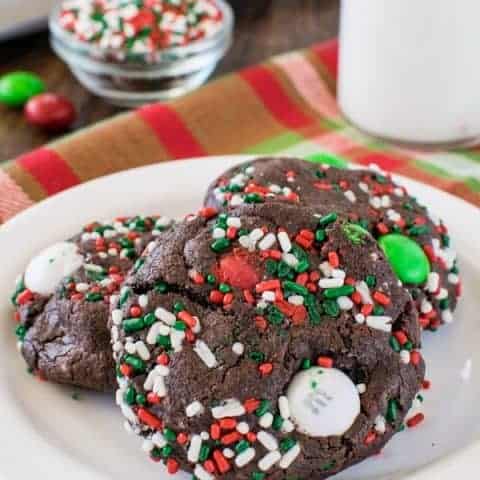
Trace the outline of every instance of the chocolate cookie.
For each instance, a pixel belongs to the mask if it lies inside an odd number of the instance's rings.
[[[68,241],[55,244],[42,252],[32,260],[18,282],[12,301],[16,308],[15,317],[19,323],[16,330],[20,349],[30,369],[42,378],[52,381],[103,391],[112,391],[115,383],[115,369],[111,351],[108,323],[110,298],[117,294],[126,274],[138,260],[146,245],[171,223],[167,218],[136,217],[118,219],[112,223],[93,223],[85,227],[81,233]]]
[[[318,215],[314,209],[267,203],[217,215],[209,207],[167,232],[147,249],[140,267],[127,278],[117,306],[112,312],[112,341],[118,368],[117,402],[127,420],[126,427],[143,438],[143,448],[154,461],[164,461],[170,474],[182,469],[193,473],[197,479],[324,479],[379,451],[403,424],[406,415],[423,381],[424,363],[419,351],[420,333],[415,306],[408,292],[400,285],[378,245],[367,231],[332,212]]]
[[[451,249],[447,226],[422,205],[401,186],[395,183],[390,176],[376,169],[359,170],[341,169],[290,158],[260,159],[232,168],[213,183],[207,194],[206,205],[225,210],[247,204],[269,202],[289,203],[316,207],[340,212],[370,231],[379,241],[399,278],[409,290],[416,301],[422,327],[426,329],[435,330],[443,323],[451,323],[461,288],[455,250]]]

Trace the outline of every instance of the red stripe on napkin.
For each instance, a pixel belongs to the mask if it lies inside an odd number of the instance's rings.
[[[169,106],[165,104],[154,104],[148,105],[137,110],[137,114],[148,124],[157,136],[159,140],[172,156],[177,159],[204,156],[208,154],[204,149],[197,141],[185,125],[183,121],[177,113]]]
[[[316,54],[332,76],[336,79],[338,75],[338,66],[339,44],[337,38],[329,41],[314,46],[312,50]]]
[[[16,161],[20,166],[32,175],[43,188],[48,195],[52,195],[72,187],[79,184],[80,180],[67,163],[54,151],[46,148],[41,148],[19,157]]]
[[[303,113],[284,91],[281,85],[272,73],[266,67],[260,66],[248,68],[240,72],[240,76],[248,83],[271,113],[279,122],[289,128],[295,129],[305,127],[314,123],[314,120]]]

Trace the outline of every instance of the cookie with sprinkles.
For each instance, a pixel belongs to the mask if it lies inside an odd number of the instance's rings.
[[[398,277],[409,290],[416,301],[422,327],[434,331],[442,324],[451,323],[461,289],[456,253],[452,248],[447,226],[429,210],[408,193],[406,189],[392,180],[391,176],[376,168],[356,170],[342,169],[291,158],[267,158],[257,160],[232,168],[213,183],[207,194],[206,205],[221,209],[237,208],[242,205],[269,202],[287,202],[340,212],[368,230],[377,238]]]
[[[172,475],[180,470],[192,472],[198,480],[241,479],[326,478],[379,451],[403,424],[424,378],[424,363],[419,349],[420,331],[415,307],[409,293],[400,285],[378,244],[367,231],[332,212],[325,214],[297,206],[265,203],[219,214],[207,207],[176,226],[147,248],[141,266],[126,279],[119,302],[112,311],[111,332],[118,377],[117,402],[126,418],[125,427],[141,437],[143,449],[153,461],[163,462]]]
[[[125,276],[134,265],[139,266],[140,257],[146,245],[170,225],[170,220],[164,217],[117,218],[113,223],[93,223],[84,227],[81,233],[67,241],[54,244],[41,252],[31,260],[24,273],[18,280],[12,300],[15,307],[16,331],[19,348],[29,367],[39,377],[50,381],[104,391],[111,391],[115,384],[115,369],[111,351],[108,324],[110,300],[117,296]]]

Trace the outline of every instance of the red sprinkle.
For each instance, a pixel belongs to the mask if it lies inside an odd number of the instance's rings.
[[[424,421],[425,417],[423,413],[419,413],[407,421],[407,425],[409,428],[413,428],[415,427]]]
[[[223,304],[226,305],[230,305],[233,301],[234,297],[233,293],[229,292],[230,293],[226,293],[223,298]]]
[[[210,435],[213,440],[217,440],[220,439],[221,433],[221,428],[219,424],[217,423],[215,423],[211,425],[210,430]]]
[[[177,441],[180,445],[184,445],[188,442],[189,438],[189,437],[186,433],[182,432],[180,432],[177,436]]]
[[[129,377],[131,376],[133,372],[133,369],[130,365],[126,364],[121,364],[120,367],[120,371],[125,377]]]
[[[389,297],[385,294],[379,291],[375,291],[373,295],[373,299],[378,303],[384,306],[389,305],[391,301]]]
[[[237,234],[237,229],[234,227],[228,227],[226,235],[228,239],[235,239]]]
[[[366,437],[365,436],[364,443],[365,445],[369,445],[375,441],[377,436],[375,432],[369,432]]]
[[[167,470],[169,474],[173,475],[177,473],[179,471],[180,467],[179,463],[174,459],[173,458],[169,458],[167,461]]]
[[[412,364],[416,366],[420,363],[422,358],[421,354],[417,351],[412,351],[410,355],[410,360]]]
[[[213,457],[221,474],[224,474],[228,472],[231,468],[231,466],[220,450],[215,450],[213,453]]]
[[[194,272],[191,277],[193,282],[196,284],[200,285],[205,283],[205,280],[203,276],[198,272]]]
[[[260,404],[260,401],[256,399],[249,399],[245,401],[243,405],[247,413],[250,414],[252,413],[259,408]]]
[[[267,376],[271,374],[273,370],[273,364],[271,363],[262,363],[258,368],[262,376]]]
[[[367,316],[371,314],[373,310],[373,305],[371,304],[364,304],[361,309],[361,313],[365,316]]]
[[[255,324],[258,329],[262,331],[264,331],[266,330],[268,326],[268,322],[267,321],[264,317],[260,316],[257,316],[255,319]]]
[[[275,279],[276,280],[269,280],[258,283],[255,288],[257,293],[262,293],[266,291],[278,289],[282,288],[279,280]]]
[[[130,308],[130,316],[136,318],[141,316],[142,314],[142,310],[140,306],[136,305],[135,305]]]
[[[251,431],[247,433],[246,437],[248,441],[252,444],[254,444],[255,443],[257,439],[257,435],[253,432],[251,432]]]
[[[184,322],[189,328],[193,328],[197,325],[197,321],[191,314],[186,311],[182,311],[178,313],[178,318]]]
[[[393,333],[394,336],[400,344],[400,345],[404,345],[408,341],[408,337],[407,336],[403,331],[400,330]]]
[[[157,364],[165,366],[169,364],[170,360],[169,356],[165,353],[160,353],[162,354],[158,355],[156,360]]]
[[[231,445],[241,440],[242,436],[239,432],[235,431],[224,435],[221,439],[221,443],[224,445]]]
[[[206,460],[203,465],[205,469],[208,472],[212,474],[213,474],[216,472],[216,468],[214,462],[211,460]]]
[[[422,383],[422,389],[425,390],[429,390],[431,387],[431,382],[428,380],[424,380]]]
[[[153,429],[158,430],[162,430],[163,428],[163,422],[156,416],[152,413],[146,409],[142,408],[139,408],[137,414],[140,421]]]
[[[340,264],[338,255],[336,252],[332,251],[328,253],[328,260],[330,264],[333,268],[338,268],[339,264]]]
[[[220,428],[224,430],[231,430],[235,429],[237,425],[237,421],[235,419],[231,418],[223,418],[225,419],[221,419],[219,423],[220,424]]]
[[[388,233],[389,231],[388,227],[382,222],[381,222],[377,224],[377,229],[379,232],[379,233],[383,235]]]
[[[255,299],[254,298],[254,297],[250,291],[251,290],[244,290],[243,293],[245,300],[248,304],[254,304]]]
[[[218,290],[212,290],[210,293],[209,298],[210,302],[214,303],[215,304],[222,304],[223,302],[224,297],[223,293]]]
[[[317,365],[324,368],[332,368],[334,363],[332,358],[331,357],[319,356],[317,360]]]
[[[216,209],[212,207],[206,207],[204,208],[203,208],[198,212],[199,216],[200,216],[206,219],[209,219],[213,217],[218,213]]]
[[[160,403],[161,402],[161,398],[156,394],[153,392],[149,392],[147,395],[147,400],[150,404],[154,404],[155,405]]]
[[[32,292],[28,289],[26,289],[17,296],[16,301],[19,305],[24,305],[33,299],[34,296]]]

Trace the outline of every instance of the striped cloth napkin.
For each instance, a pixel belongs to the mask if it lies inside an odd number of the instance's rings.
[[[251,67],[213,82],[191,94],[168,104],[152,104],[75,133],[56,142],[12,160],[0,174],[0,222],[5,221],[34,203],[80,183],[126,169],[176,159],[235,153],[275,154],[310,157],[326,152],[343,156],[355,163],[365,165],[375,163],[384,169],[411,177],[452,193],[480,207],[480,148],[458,151],[428,153],[399,148],[366,135],[353,128],[341,115],[335,99],[337,71],[338,43],[334,40],[304,50],[275,57],[260,65]]]

